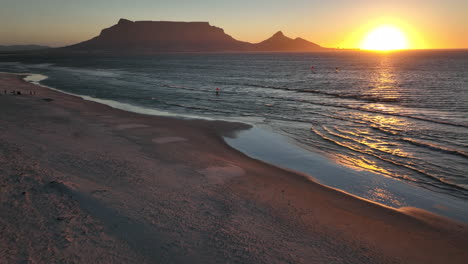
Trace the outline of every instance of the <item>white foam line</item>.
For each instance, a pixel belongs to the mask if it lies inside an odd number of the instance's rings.
[[[148,108],[120,102],[112,100],[96,98],[89,96],[76,94],[68,92],[63,91],[49,86],[41,84],[40,82],[48,78],[48,76],[40,74],[28,73],[7,73],[9,74],[24,75],[28,75],[22,79],[26,81],[45,88],[62,93],[82,98],[82,99],[99,103],[109,106],[113,108],[135,113],[149,115],[169,117],[174,117],[191,119],[212,120],[216,119],[211,118],[193,115],[179,114],[169,112],[161,111],[154,109]]]

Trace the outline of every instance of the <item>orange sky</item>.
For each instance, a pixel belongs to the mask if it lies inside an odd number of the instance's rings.
[[[260,42],[280,30],[290,37],[302,37],[326,47],[357,48],[369,30],[381,24],[391,24],[400,28],[408,38],[410,48],[468,48],[468,0],[395,0],[391,1],[369,0],[330,0],[326,1],[302,0],[281,1],[277,0],[242,0],[234,1],[210,0],[200,1],[174,0],[170,1],[156,0],[140,0],[131,2],[122,0],[92,0],[70,1],[65,4],[63,0],[43,0],[39,1],[19,0],[5,0],[0,9],[0,45],[23,44],[40,44],[54,46],[61,46],[86,40],[98,35],[101,29],[113,25],[122,17],[132,20],[208,21],[213,25],[224,28],[225,32],[237,39],[252,42]]]

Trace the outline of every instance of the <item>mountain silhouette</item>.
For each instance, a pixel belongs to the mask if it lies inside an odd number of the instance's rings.
[[[308,41],[301,38],[292,39],[284,35],[282,31],[278,31],[278,32],[268,39],[259,43],[255,45],[256,50],[261,51],[273,51],[271,52],[278,51],[314,51],[323,49],[322,47],[314,43]]]
[[[211,25],[207,22],[181,22],[159,21],[132,21],[125,19],[120,19],[117,24],[102,30],[99,36],[83,42],[63,48],[67,50],[86,51],[111,51],[134,52],[278,52],[285,51],[292,52],[324,50],[325,49],[316,44],[300,38],[292,39],[287,37],[280,31],[268,39],[262,42],[254,44],[237,40],[225,33],[223,29]]]

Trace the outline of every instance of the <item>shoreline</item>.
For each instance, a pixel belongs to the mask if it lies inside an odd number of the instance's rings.
[[[220,121],[186,120],[143,115],[127,112],[30,84],[10,75],[0,74],[0,87],[25,91],[24,96],[0,95],[2,135],[0,139],[2,171],[3,178],[2,211],[11,213],[0,216],[5,235],[0,242],[7,250],[0,254],[1,259],[66,259],[85,264],[84,255],[92,262],[104,255],[118,263],[159,261],[185,263],[189,262],[208,263],[231,261],[254,263],[291,262],[300,263],[441,263],[464,263],[468,258],[467,226],[420,210],[410,209],[405,213],[363,200],[314,182],[307,177],[252,159],[228,146],[221,137],[247,127],[243,124]],[[48,207],[51,203],[66,213],[59,213]],[[55,196],[36,205],[45,196]],[[32,236],[32,243],[27,242],[28,231]],[[29,90],[36,90],[36,95],[28,95]],[[28,223],[15,227],[16,221]],[[45,208],[37,213],[37,206]]]
[[[286,139],[282,139],[280,135],[270,135],[265,131],[256,139],[249,138],[254,132],[243,130],[233,139],[223,137],[227,144],[231,147],[252,158],[265,162],[274,166],[305,174],[324,185],[363,199],[367,200],[396,209],[410,207],[424,210],[464,223],[468,223],[468,213],[463,209],[468,206],[468,202],[457,197],[439,193],[416,186],[398,179],[389,178],[378,173],[351,169],[332,162],[327,158],[290,142]],[[80,95],[60,90],[40,83],[49,77],[41,74],[27,73],[13,73],[19,76],[25,76],[24,81],[61,93],[81,98],[88,101],[106,105],[113,108],[133,113],[159,117],[182,118],[180,119],[238,122],[252,126],[249,130],[258,130],[255,125],[239,119],[234,120],[172,113],[105,99],[96,98],[84,95]],[[261,149],[250,148],[256,142],[260,142],[273,136],[274,139],[260,147]],[[271,148],[270,144],[279,144],[282,148],[289,149],[284,153]],[[276,156],[284,156],[281,158],[273,157],[267,153],[277,152]],[[306,166],[302,164],[315,164],[312,166]],[[300,157],[295,159],[289,156]],[[262,149],[270,149],[267,152]],[[263,154],[257,156],[259,152]]]
[[[407,207],[414,207],[464,223],[468,223],[468,214],[464,208],[468,208],[468,202],[455,196],[439,193],[396,179],[373,172],[354,170],[338,164],[327,158],[289,141],[281,135],[255,127],[241,131],[235,139],[224,138],[229,145],[252,158],[260,160],[272,165],[308,175],[319,183],[365,200],[367,200],[396,209]]]

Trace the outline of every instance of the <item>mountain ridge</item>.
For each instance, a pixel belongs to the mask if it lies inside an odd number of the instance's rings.
[[[110,27],[102,29],[99,35],[91,39],[76,44],[61,48],[62,49],[73,51],[92,51],[96,52],[103,51],[144,52],[286,52],[300,52],[328,50],[319,45],[301,38],[293,39],[285,36],[283,32],[279,31],[267,40],[257,43],[251,43],[238,40],[225,33],[223,29],[212,25],[208,22],[185,22],[163,21],[132,21],[127,19],[121,18],[118,23]]]

